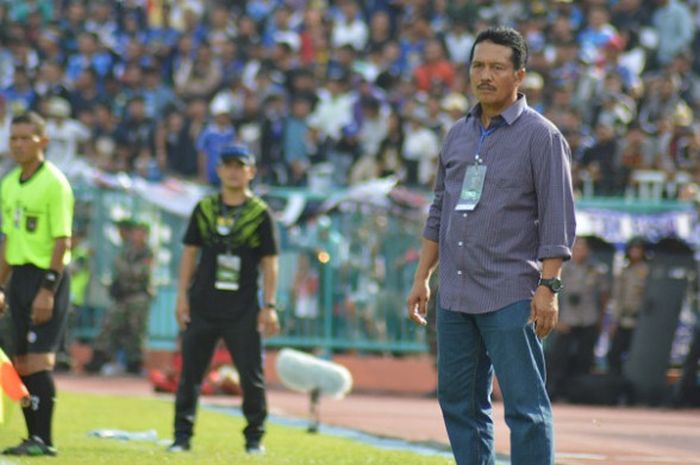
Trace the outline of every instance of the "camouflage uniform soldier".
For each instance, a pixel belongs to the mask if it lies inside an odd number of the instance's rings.
[[[105,314],[100,331],[93,344],[94,351],[92,360],[85,367],[88,372],[98,372],[111,356],[121,350],[124,352],[127,372],[139,374],[143,360],[143,350],[147,322],[152,295],[150,283],[153,260],[153,254],[147,243],[148,227],[147,223],[134,223],[128,235],[129,241],[114,261],[114,279],[109,291],[115,303]]]

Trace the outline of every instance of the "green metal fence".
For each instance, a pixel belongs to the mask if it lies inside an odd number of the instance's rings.
[[[281,244],[278,302],[284,310],[281,314],[282,331],[280,335],[267,341],[268,346],[288,346],[318,349],[327,352],[351,350],[390,353],[421,352],[426,350],[425,330],[416,327],[405,318],[405,302],[417,261],[417,251],[422,223],[420,219],[393,212],[382,206],[373,206],[357,202],[348,202],[327,217],[289,228],[279,225]],[[150,241],[155,253],[154,281],[157,293],[151,308],[148,344],[150,348],[171,350],[176,348],[177,328],[174,317],[177,272],[186,218],[166,212],[139,196],[122,190],[111,190],[82,185],[77,187],[76,230],[84,232],[92,251],[90,264],[91,278],[84,307],[80,309],[73,332],[75,337],[88,341],[94,337],[102,314],[110,304],[107,290],[112,277],[112,264],[121,244],[115,220],[126,217],[136,217],[150,223]],[[290,190],[271,191],[267,197],[287,197]],[[295,191],[315,198],[317,194]]]

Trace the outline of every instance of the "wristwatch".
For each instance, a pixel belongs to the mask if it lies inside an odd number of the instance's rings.
[[[268,309],[277,310],[277,305],[273,302],[269,302],[264,305],[264,308]]]
[[[565,288],[562,282],[559,278],[551,278],[549,279],[539,278],[537,286],[543,286],[548,287],[554,294],[558,293]]]

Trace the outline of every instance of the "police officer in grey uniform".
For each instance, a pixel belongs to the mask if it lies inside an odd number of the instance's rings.
[[[608,355],[609,371],[614,374],[621,374],[623,357],[630,347],[632,335],[636,326],[637,316],[642,306],[644,297],[645,287],[650,268],[646,261],[646,252],[643,240],[636,238],[628,243],[626,249],[627,264],[615,281],[613,288],[612,312],[614,320],[609,329],[609,337],[612,342]]]
[[[588,242],[585,237],[578,237],[575,242],[571,260],[562,270],[562,281],[567,283],[565,292],[559,295],[560,318],[554,333],[554,340],[547,351],[548,373],[547,386],[550,397],[554,399],[565,394],[569,382],[576,376],[588,374],[593,366],[595,345],[598,339],[602,321],[609,294],[609,285],[607,277],[607,267],[596,262],[590,258],[590,250]]]

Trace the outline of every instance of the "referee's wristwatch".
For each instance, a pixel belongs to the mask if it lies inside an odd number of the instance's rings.
[[[265,309],[276,310],[278,310],[276,303],[272,302],[266,302],[264,306]]]
[[[562,282],[559,278],[552,278],[548,279],[540,278],[538,282],[538,286],[544,286],[550,289],[555,295],[564,289],[564,286]]]

